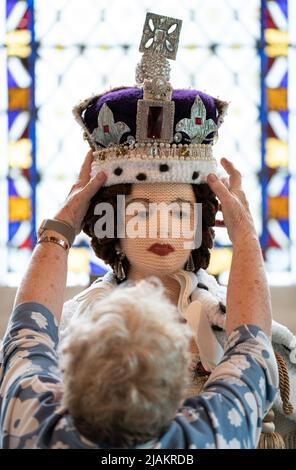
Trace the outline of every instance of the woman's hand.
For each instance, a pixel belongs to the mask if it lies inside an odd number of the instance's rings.
[[[74,228],[76,235],[81,231],[81,226],[84,218],[89,206],[91,198],[95,195],[102,186],[106,179],[105,173],[99,172],[95,177],[90,178],[91,165],[93,158],[93,152],[91,149],[87,154],[80,171],[77,181],[72,187],[70,192],[63,206],[54,217],[56,219],[65,222]]]
[[[231,162],[224,158],[220,162],[229,176],[229,183],[225,184],[222,180],[218,179],[216,175],[212,174],[208,175],[208,183],[211,189],[220,200],[225,226],[227,227],[229,238],[234,244],[238,237],[243,237],[246,235],[256,235],[254,224],[246,197],[241,186],[241,175]]]

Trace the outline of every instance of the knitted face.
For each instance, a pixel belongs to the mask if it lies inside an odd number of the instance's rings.
[[[143,276],[152,275],[162,276],[173,273],[184,266],[190,254],[190,243],[194,238],[194,210],[195,196],[191,184],[159,183],[152,184],[146,183],[133,185],[131,194],[126,197],[126,237],[121,239],[120,246],[131,266],[131,270],[135,269],[143,274]],[[135,230],[139,236],[134,238]]]

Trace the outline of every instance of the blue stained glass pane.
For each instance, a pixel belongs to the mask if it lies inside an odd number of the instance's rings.
[[[288,71],[284,76],[280,84],[280,87],[285,88],[287,88],[288,84]]]
[[[8,116],[8,122],[9,130],[12,126],[14,121],[17,117],[19,113],[19,111],[9,111]]]
[[[289,119],[289,115],[288,111],[280,111],[280,115],[282,119],[288,128]]]
[[[12,88],[17,86],[17,85],[8,67],[7,74],[7,79],[9,88]]]
[[[279,220],[278,222],[280,226],[283,231],[287,236],[288,237],[290,237],[290,225],[288,220]]]
[[[15,5],[18,3],[18,0],[7,0],[6,3],[6,16],[8,17],[10,14]]]
[[[75,243],[75,248],[89,248],[89,245],[86,240],[83,240],[78,243]]]
[[[13,223],[9,223],[9,240],[10,242],[20,227],[21,223],[22,222],[11,222]]]
[[[289,194],[289,182],[290,178],[288,175],[285,179],[284,185],[281,191],[280,196],[288,196]]]
[[[8,180],[8,184],[9,196],[18,196],[18,194],[15,187],[14,181],[10,178]]]
[[[107,273],[107,270],[101,266],[92,262],[90,262],[90,269],[91,275],[95,276],[99,276],[103,275]]]
[[[288,1],[286,0],[277,0],[277,2],[276,2],[281,9],[287,19],[288,17]]]
[[[230,245],[228,245],[224,243],[221,243],[216,240],[214,240],[214,248],[228,248],[232,246]]]

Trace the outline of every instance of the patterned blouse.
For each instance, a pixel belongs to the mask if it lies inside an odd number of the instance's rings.
[[[61,404],[63,389],[58,363],[58,327],[52,313],[42,305],[30,302],[16,306],[3,342],[3,361],[0,373],[0,407],[1,429],[0,437],[2,448],[100,448],[100,446],[89,441],[78,432],[69,413]],[[253,325],[243,325],[232,332],[226,344],[224,357],[209,378],[203,392],[185,400],[165,434],[160,439],[144,444],[145,447],[171,449],[218,448],[252,448],[256,447],[260,434],[262,419],[274,400],[278,385],[278,375],[276,362],[270,341],[261,329]]]

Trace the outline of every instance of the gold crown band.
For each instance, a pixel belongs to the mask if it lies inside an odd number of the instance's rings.
[[[115,160],[121,157],[128,159],[158,159],[201,160],[214,160],[212,146],[208,144],[184,144],[146,143],[134,143],[136,144],[111,146],[106,149],[99,150],[94,152],[94,160],[96,161]]]

